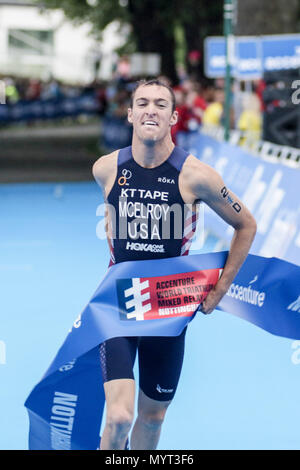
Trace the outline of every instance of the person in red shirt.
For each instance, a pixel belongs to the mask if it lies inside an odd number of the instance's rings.
[[[178,132],[186,132],[198,129],[201,124],[203,113],[207,106],[205,99],[201,95],[198,90],[198,84],[193,82],[190,80],[185,80],[182,85],[174,88],[174,91],[176,99],[176,110],[178,113],[178,121],[172,128],[171,134],[175,144],[176,142],[176,136]]]

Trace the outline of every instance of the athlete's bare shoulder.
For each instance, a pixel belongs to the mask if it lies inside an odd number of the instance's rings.
[[[99,158],[93,165],[92,170],[93,176],[104,192],[105,196],[108,194],[113,184],[116,177],[117,171],[117,162],[119,150],[116,150],[109,154],[104,155]]]
[[[226,187],[221,175],[215,169],[200,161],[192,155],[188,155],[182,169],[183,181],[182,185],[190,199],[199,200],[204,202],[224,220],[235,228],[248,227],[255,227],[255,220],[249,211],[238,197]]]
[[[183,167],[183,170],[191,172],[196,172],[196,176],[200,177],[199,173],[200,171],[204,178],[205,177],[210,173],[216,171],[214,169],[205,163],[199,160],[198,158],[191,154],[189,154]]]
[[[205,163],[201,162],[198,158],[191,154],[189,154],[183,166],[182,171],[182,179],[184,186],[188,186],[189,190],[199,197],[201,193],[205,192],[207,188],[214,184],[220,178],[217,172],[211,167]]]
[[[93,165],[92,171],[94,176],[96,180],[100,180],[101,181],[106,178],[107,174],[113,170],[117,163],[118,152],[120,151],[116,150],[109,154],[104,155],[99,158],[96,161]]]

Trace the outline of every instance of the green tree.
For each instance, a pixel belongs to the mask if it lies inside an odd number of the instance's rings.
[[[297,33],[299,32],[300,7],[300,0],[272,0],[272,2],[265,2],[261,0],[238,0],[237,17],[237,24],[235,30],[235,35],[261,35],[274,34]]]
[[[176,37],[176,30],[179,24],[183,31],[188,50],[201,50],[204,37],[209,34],[222,34],[222,8],[223,0],[216,0],[208,3],[203,0],[150,0],[100,0],[92,2],[88,0],[43,0],[43,4],[48,8],[56,8],[63,9],[67,17],[78,23],[90,22],[93,26],[93,33],[100,36],[103,29],[114,20],[130,24],[132,28],[132,36],[136,45],[136,50],[140,52],[156,52],[161,54],[162,62],[162,73],[170,77],[174,83],[177,79],[175,59]]]
[[[188,51],[199,50],[202,54],[202,59],[204,54],[203,46],[204,44],[204,39],[208,36],[216,36],[223,35],[223,0],[215,0],[211,2],[205,2],[197,0],[187,0],[181,5],[180,14],[180,21],[184,29],[186,43]],[[203,62],[202,64],[201,70],[203,73]]]

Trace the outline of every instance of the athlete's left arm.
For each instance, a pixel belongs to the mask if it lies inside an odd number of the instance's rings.
[[[202,308],[202,312],[208,314],[212,312],[226,293],[248,254],[256,232],[256,222],[253,216],[237,196],[228,189],[219,174],[213,169],[207,165],[201,163],[201,172],[196,172],[194,191],[197,197],[203,201],[213,210],[226,222],[234,228],[234,232],[231,243],[228,257],[221,276],[217,284],[210,292],[203,303]]]

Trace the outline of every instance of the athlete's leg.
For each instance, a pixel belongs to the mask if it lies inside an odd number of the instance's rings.
[[[183,363],[186,327],[178,337],[144,337],[140,338],[138,346],[140,389],[138,403],[138,416],[131,435],[131,449],[140,449],[149,450],[156,449],[160,435],[161,427],[165,417],[167,409],[175,395]]]
[[[133,367],[135,359],[138,339],[133,337],[124,337],[110,339],[100,345],[100,361],[106,401],[106,421],[100,445],[100,450],[119,449],[124,449],[126,440],[133,421],[135,397],[135,384],[133,372]]]
[[[160,401],[154,400],[146,396],[140,388],[139,392],[138,403],[138,416],[134,425],[131,435],[130,449],[135,450],[151,450],[156,449],[159,440],[162,424],[168,407],[171,401]]]
[[[101,450],[120,449],[124,449],[127,437],[132,425],[134,414],[135,392],[135,381],[131,379],[119,379],[104,383],[104,388],[106,400],[106,421],[103,433],[101,439],[100,448]]]

